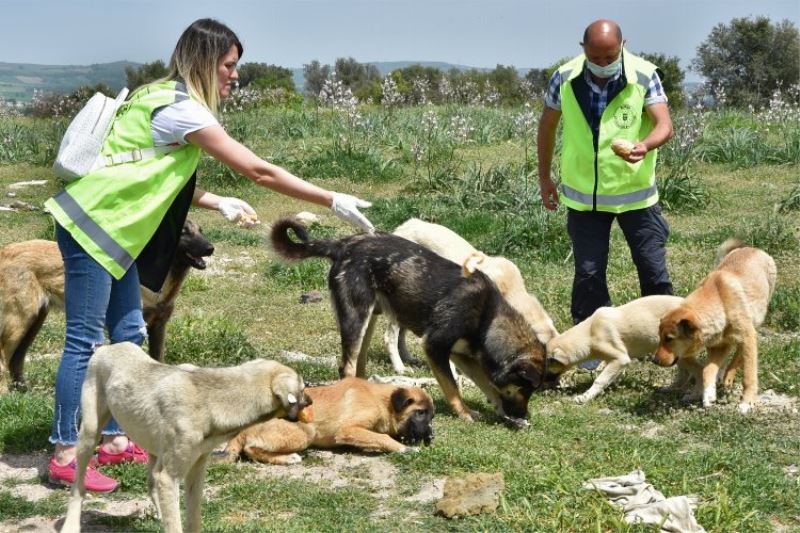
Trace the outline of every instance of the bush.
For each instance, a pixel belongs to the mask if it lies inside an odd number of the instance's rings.
[[[168,326],[167,343],[165,362],[172,364],[190,363],[199,366],[225,366],[236,365],[257,357],[259,353],[238,324],[230,321],[225,316],[210,316],[201,314],[193,316],[184,316],[171,321]]]

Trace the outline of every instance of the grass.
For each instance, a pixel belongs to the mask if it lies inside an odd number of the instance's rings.
[[[214,531],[657,531],[654,527],[631,525],[600,494],[580,488],[590,478],[644,470],[650,483],[667,496],[694,494],[701,499],[695,516],[708,531],[800,531],[800,481],[790,468],[800,457],[800,415],[795,411],[762,409],[743,417],[736,412],[736,392],[721,396],[720,406],[706,410],[682,404],[677,394],[657,395],[655,388],[670,381],[672,371],[639,362],[588,406],[575,406],[570,397],[587,389],[593,376],[581,374],[569,388],[535,395],[530,402],[531,428],[516,433],[497,423],[485,399],[473,388],[465,388],[466,403],[487,415],[484,421],[465,425],[450,413],[438,388],[430,389],[437,408],[434,444],[412,455],[366,456],[347,450],[333,456],[310,452],[288,478],[277,469],[248,463],[210,465],[203,528]],[[542,210],[535,184],[525,181],[522,143],[509,130],[514,110],[439,108],[439,125],[447,124],[452,114],[463,113],[476,128],[466,140],[455,141],[439,130],[435,158],[415,166],[411,143],[421,137],[422,109],[400,109],[390,116],[366,107],[369,122],[374,125],[368,145],[356,145],[353,158],[336,151],[332,135],[338,128],[329,113],[303,110],[232,115],[236,130],[258,154],[281,162],[327,188],[356,194],[375,202],[367,213],[380,230],[390,230],[413,215],[449,226],[485,252],[506,255],[520,267],[528,286],[550,313],[560,331],[568,327],[572,266],[564,213]],[[326,293],[327,261],[313,260],[291,264],[278,261],[266,246],[269,220],[307,209],[324,218],[309,230],[313,237],[345,236],[353,231],[324,209],[263,191],[207,159],[199,173],[200,186],[217,193],[242,197],[255,207],[265,223],[249,231],[229,225],[217,212],[191,211],[217,248],[206,271],[190,273],[167,331],[167,361],[226,366],[259,356],[286,361],[285,351],[306,353],[309,361],[290,364],[310,382],[335,379],[340,336],[328,301],[299,304],[300,294],[315,289]],[[677,294],[687,294],[713,266],[716,247],[732,235],[763,247],[777,260],[778,284],[760,338],[760,389],[800,398],[800,246],[796,204],[799,161],[759,154],[737,161],[739,149],[767,150],[765,133],[728,133],[753,126],[745,118],[735,119],[729,110],[724,118],[704,117],[708,124],[689,165],[680,171],[665,215],[671,227],[667,258]],[[27,389],[0,396],[0,461],[21,454],[45,460],[52,417],[54,376],[63,337],[63,315],[53,312],[31,348],[26,368]],[[411,499],[432,483],[452,474],[502,471],[506,486],[497,512],[450,521],[434,514],[434,502]],[[105,470],[122,481],[119,491],[91,503],[91,527],[111,531],[153,531],[160,525],[152,510],[115,517],[103,509],[147,498],[143,467],[123,466]],[[18,495],[18,488],[44,480],[0,480],[0,529],[33,517],[56,518],[64,515],[67,493],[59,490],[36,502]],[[608,277],[612,300],[621,304],[638,296],[638,280],[621,231],[613,227]],[[42,212],[0,212],[0,245],[31,238],[52,238],[52,224]],[[42,148],[0,159],[0,193],[19,180],[49,179]],[[380,339],[385,324],[380,320],[370,349],[367,373],[393,374]],[[53,183],[17,190],[18,198],[38,206],[58,188]],[[42,128],[38,148],[54,135],[42,125],[22,123],[27,136]],[[336,483],[312,476],[320,471],[335,475]],[[414,355],[423,355],[412,335],[408,344]],[[416,375],[431,376],[424,367]]]

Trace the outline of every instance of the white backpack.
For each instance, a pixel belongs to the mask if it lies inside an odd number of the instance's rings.
[[[141,149],[105,156],[101,155],[102,146],[108,134],[117,111],[124,102],[129,92],[127,88],[123,88],[116,98],[110,98],[99,92],[95,93],[73,119],[70,123],[62,139],[53,167],[54,174],[68,182],[73,181],[103,167],[150,158],[179,148],[179,146],[161,146]]]

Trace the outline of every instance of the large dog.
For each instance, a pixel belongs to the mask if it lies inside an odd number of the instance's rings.
[[[274,419],[245,429],[230,441],[225,450],[228,460],[235,460],[242,452],[251,460],[275,464],[291,464],[300,462],[301,458],[298,454],[311,446],[325,448],[352,446],[368,451],[391,452],[415,452],[417,443],[429,444],[433,436],[431,424],[434,413],[433,403],[429,395],[420,388],[371,383],[359,378],[346,378],[330,385],[306,388],[306,393],[313,401],[314,418],[309,422],[291,422],[281,419]]]
[[[460,266],[411,241],[389,234],[360,234],[337,240],[321,240],[310,242],[304,226],[292,219],[282,219],[274,224],[271,234],[273,247],[283,258],[296,259],[327,256],[332,262],[328,282],[340,332],[343,357],[340,377],[365,376],[366,354],[375,320],[374,311],[379,309],[423,339],[424,351],[433,372],[450,406],[460,418],[470,421],[477,415],[463,403],[449,366],[450,360],[480,388],[505,421],[518,427],[527,424],[527,404],[532,393],[542,385],[545,372],[545,350],[524,318],[509,305],[489,278],[479,271],[465,277]],[[294,242],[287,233],[292,229],[302,242]]]
[[[23,367],[27,351],[42,325],[51,308],[63,309],[64,282],[63,263],[57,244],[52,241],[32,240],[8,245],[0,250],[0,389],[7,386],[9,372],[12,381],[20,385],[23,381]],[[196,223],[187,220],[184,225],[170,270],[161,291],[156,294],[143,286],[141,291],[144,317],[148,329],[149,351],[152,357],[159,361],[163,359],[166,326],[174,310],[175,299],[190,268],[205,269],[206,264],[203,258],[211,255],[215,248],[205,237]]]
[[[167,533],[182,531],[178,487],[181,480],[185,480],[186,523],[188,531],[199,532],[201,528],[201,507],[204,479],[208,455],[216,446],[227,441],[248,426],[276,417],[285,417],[294,421],[311,401],[305,394],[303,380],[291,369],[276,362],[261,359],[250,361],[236,367],[222,368],[173,367],[155,361],[132,342],[100,347],[90,360],[81,397],[82,420],[77,451],[77,472],[62,532],[80,532],[80,513],[85,491],[84,480],[86,467],[106,423],[113,415],[128,436],[149,452],[148,475],[150,493]]]
[[[553,322],[536,297],[527,291],[524,280],[517,266],[505,257],[497,256],[488,256],[474,248],[471,244],[455,232],[444,226],[412,218],[397,227],[393,234],[417,243],[431,250],[439,255],[464,267],[471,272],[476,268],[488,276],[497,286],[510,305],[520,312],[533,329],[539,341],[545,344],[558,334]],[[384,339],[394,370],[402,375],[405,371],[404,362],[414,361],[406,347],[404,330],[397,324],[390,321],[385,334]]]
[[[718,265],[685,300],[679,307],[666,315],[660,322],[660,343],[654,357],[655,363],[668,366],[683,358],[692,357],[705,347],[708,351],[706,364],[702,371],[703,405],[707,407],[716,402],[716,382],[718,373],[730,351],[735,355],[723,373],[722,384],[731,386],[738,366],[743,366],[743,397],[738,409],[743,412],[749,411],[756,400],[758,387],[757,364],[757,327],[763,323],[775,285],[777,272],[774,260],[762,250],[743,246],[739,241],[729,240],[721,246],[718,255],[721,259]]]
[[[679,306],[683,299],[675,296],[655,295],[639,298],[618,307],[601,307],[589,317],[552,340],[547,344],[548,368],[551,372],[560,373],[584,361],[591,359],[599,359],[607,363],[588,390],[574,398],[577,403],[586,403],[598,395],[615,380],[632,358],[639,359],[651,356],[659,344],[659,324],[662,317]]]

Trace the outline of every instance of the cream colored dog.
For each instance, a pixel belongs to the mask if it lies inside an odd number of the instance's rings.
[[[394,234],[417,243],[431,250],[437,254],[464,267],[465,275],[479,269],[492,280],[510,305],[520,313],[531,326],[538,340],[544,344],[558,334],[553,322],[536,297],[527,291],[521,273],[514,263],[502,256],[488,256],[477,250],[468,242],[456,233],[443,226],[412,218],[397,227]],[[400,374],[405,372],[403,361],[411,359],[405,344],[405,339],[400,327],[389,317],[389,324],[384,339],[394,370]]]
[[[201,528],[201,503],[207,458],[212,449],[229,440],[246,427],[276,417],[284,417],[294,421],[302,409],[311,403],[305,393],[303,380],[291,369],[276,362],[260,359],[229,368],[174,367],[156,362],[132,342],[100,347],[90,360],[81,396],[82,421],[77,452],[77,474],[62,532],[80,532],[81,503],[85,495],[84,477],[87,464],[100,437],[100,431],[113,415],[129,437],[149,452],[149,480],[150,493],[167,533],[182,532],[178,484],[185,480],[186,522],[188,531],[199,532]]]
[[[634,358],[639,359],[652,355],[657,347],[659,340],[658,330],[661,318],[681,304],[684,298],[664,295],[656,295],[639,298],[619,307],[601,307],[588,318],[548,342],[547,347],[548,358],[547,365],[548,371],[558,374],[562,373],[569,368],[589,359],[599,359],[606,363],[604,367],[588,390],[574,398],[577,403],[586,403],[598,395],[616,379],[623,369]],[[685,361],[686,370],[693,370],[690,361]]]
[[[685,300],[683,304],[665,316],[660,323],[660,343],[654,357],[656,363],[666,366],[695,355],[705,347],[708,353],[706,363],[702,371],[703,405],[707,407],[716,402],[716,380],[728,354],[733,350],[734,356],[722,375],[722,385],[731,386],[738,366],[743,366],[743,396],[739,408],[741,412],[748,412],[756,401],[758,386],[758,352],[756,328],[763,323],[775,287],[777,272],[774,260],[762,250],[744,246],[738,241],[728,240],[720,247],[718,255],[721,259],[718,265]]]

